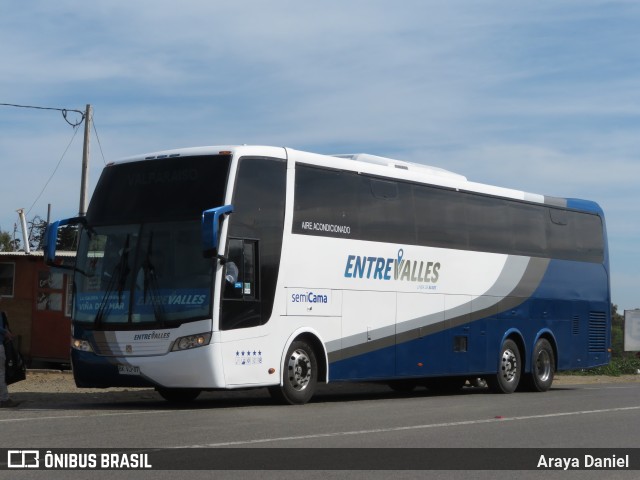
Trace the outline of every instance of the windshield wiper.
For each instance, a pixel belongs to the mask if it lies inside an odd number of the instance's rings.
[[[149,240],[145,258],[142,264],[143,273],[144,277],[143,282],[143,301],[146,305],[147,299],[147,293],[150,293],[151,301],[156,319],[163,324],[165,320],[165,313],[161,298],[158,285],[156,271],[151,259],[152,255],[153,237],[153,232],[151,232],[149,236]]]
[[[107,310],[108,302],[110,297],[117,283],[118,291],[118,303],[122,304],[122,294],[124,290],[127,278],[130,270],[128,266],[130,234],[127,234],[120,258],[110,273],[105,273],[109,278],[109,282],[96,314],[96,324],[100,324]]]
[[[127,278],[130,271],[129,264],[129,246],[130,236],[128,233],[127,235],[118,267],[118,295],[119,303],[122,303],[122,294],[124,290]]]

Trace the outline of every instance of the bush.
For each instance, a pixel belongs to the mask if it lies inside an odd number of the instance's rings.
[[[613,357],[611,361],[608,365],[594,368],[562,372],[563,374],[572,375],[582,375],[586,376],[595,375],[618,376],[623,375],[635,375],[640,369],[640,358],[629,356],[622,356],[620,357]]]

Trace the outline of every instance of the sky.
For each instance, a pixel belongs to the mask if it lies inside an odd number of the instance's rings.
[[[0,0],[0,103],[82,110],[90,103],[94,111],[90,148],[89,194],[106,162],[136,154],[190,146],[241,144],[275,145],[326,154],[362,152],[441,167],[467,176],[468,180],[555,196],[596,200],[605,210],[611,260],[612,301],[622,310],[640,307],[640,31],[640,1],[569,0],[558,1],[466,0],[363,0],[314,2],[246,0],[112,1],[91,2],[71,0],[16,2]],[[46,216],[51,203],[53,220],[78,214],[84,126],[73,129],[58,111],[0,106],[0,230],[13,233],[18,208],[24,208],[29,219]],[[70,111],[68,119],[76,122],[80,117]]]

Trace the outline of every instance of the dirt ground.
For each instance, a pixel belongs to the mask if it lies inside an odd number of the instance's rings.
[[[105,401],[109,399],[160,399],[159,395],[152,389],[119,388],[99,389],[80,389],[75,386],[72,375],[70,371],[47,370],[31,370],[27,372],[27,380],[9,386],[9,392],[13,398],[24,401],[34,398],[43,398],[43,394],[84,395],[96,400],[102,397]],[[640,375],[628,375],[616,377],[602,376],[578,376],[556,375],[553,386],[589,384],[625,383],[640,383]]]

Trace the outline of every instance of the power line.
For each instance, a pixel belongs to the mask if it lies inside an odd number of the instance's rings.
[[[56,166],[54,170],[35,200],[34,201],[25,215],[26,216],[28,215],[40,198],[48,185],[57,171],[61,163],[74,140],[79,128],[76,128],[80,125],[76,125],[74,128],[74,132],[72,137],[69,143],[63,153]]]
[[[91,116],[93,130],[94,130],[101,154],[103,159],[103,162],[106,166],[106,161],[102,148],[99,136],[96,127],[94,115]]]
[[[86,113],[79,110],[14,104],[4,103],[0,103],[0,106],[5,106],[30,109],[58,111],[62,112],[63,118],[74,130],[73,135],[70,141],[51,175],[27,212],[27,216],[43,194],[48,185],[55,175],[61,163],[74,140],[80,125],[85,121],[85,140],[83,153],[82,176],[80,210],[82,216],[86,210],[86,190],[87,176],[89,144],[90,130],[93,116],[91,106],[87,105]],[[74,112],[80,115],[80,120],[76,122],[70,122],[67,116],[69,112]],[[97,130],[94,123],[93,128],[96,135],[104,163],[106,162],[98,134]]]
[[[58,108],[23,105],[16,104],[0,103],[0,106],[7,106],[11,107],[32,109],[41,110],[47,110],[60,111],[65,121],[74,128],[82,124],[85,119],[85,113],[79,110],[71,109]],[[72,112],[80,114],[81,116],[80,120],[76,122],[71,122],[67,117],[68,112]]]

